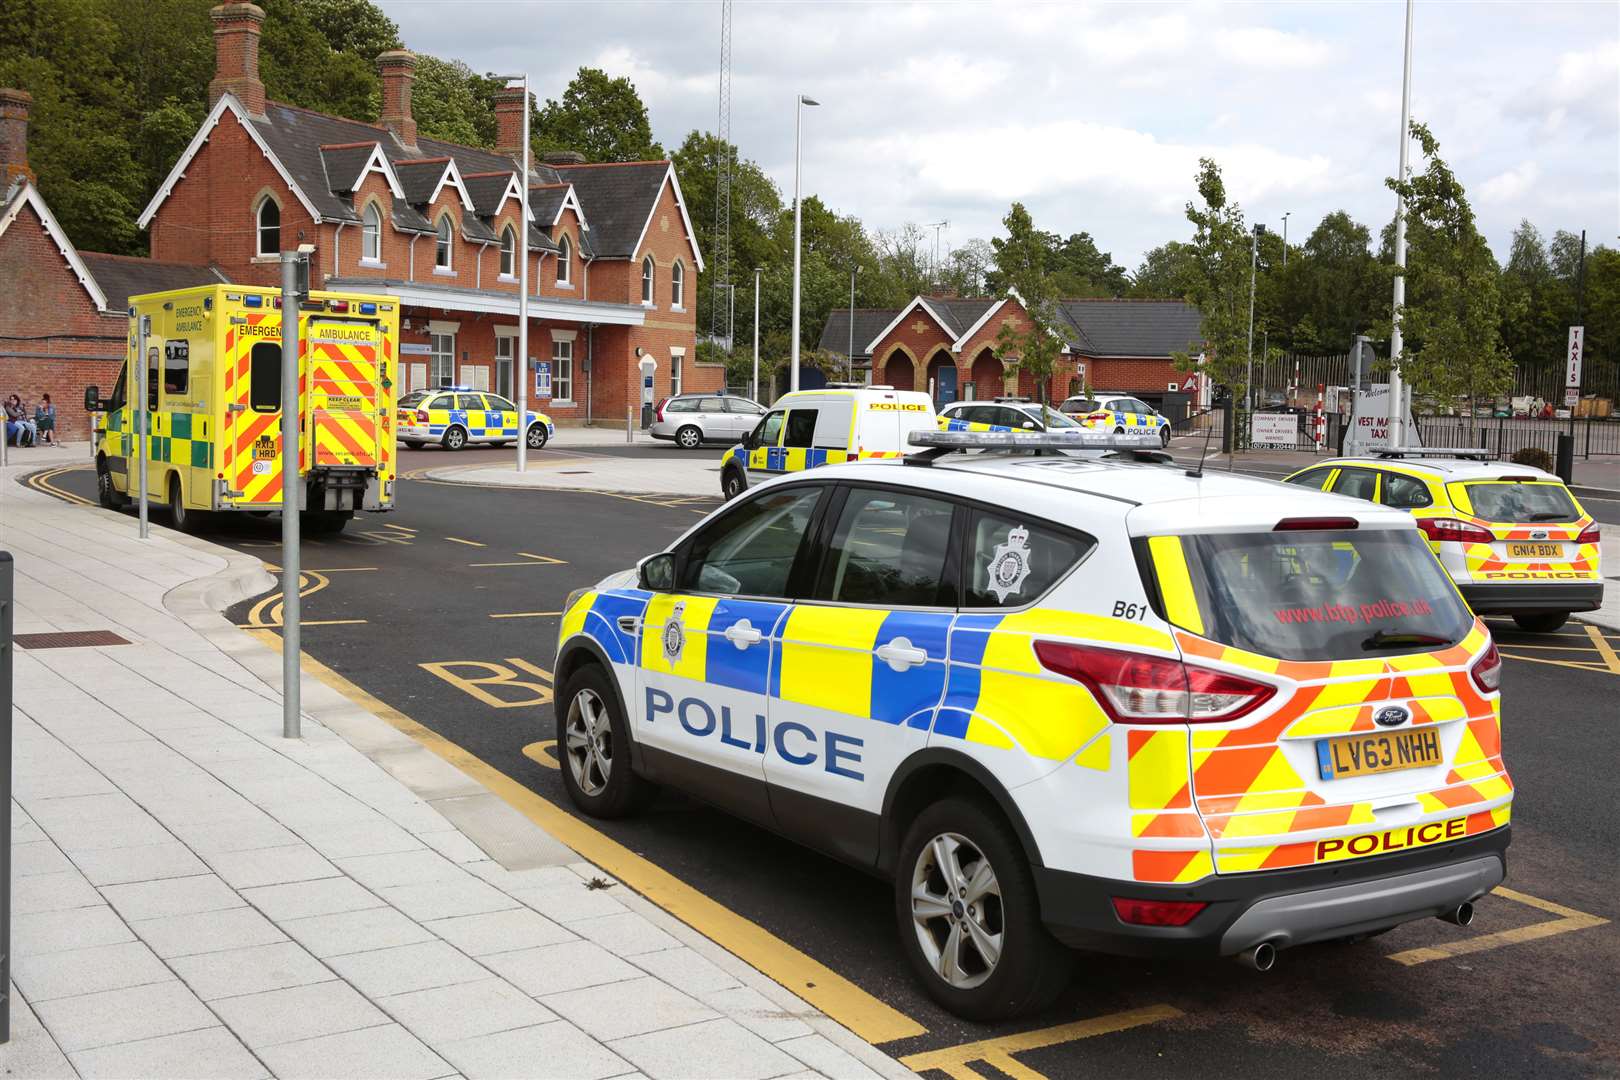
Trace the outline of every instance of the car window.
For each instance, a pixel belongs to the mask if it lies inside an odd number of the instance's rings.
[[[408,393],[399,399],[398,406],[403,408],[415,406],[425,399],[431,392],[426,390],[416,390]]]
[[[1059,429],[1078,428],[1083,426],[1067,415],[1049,406],[1035,410],[1037,418],[1044,417],[1047,428],[1052,429]]]
[[[952,503],[915,493],[853,488],[847,496],[823,566],[816,598],[834,602],[891,606],[954,606],[954,584],[945,581],[953,508]]]
[[[1129,404],[1127,399],[1110,399],[1103,406],[1104,410],[1123,412],[1129,411]]]
[[[1409,509],[1431,506],[1433,501],[1426,484],[1417,478],[1395,473],[1384,473],[1381,494],[1381,502],[1394,508]]]
[[[807,448],[813,446],[817,415],[817,410],[812,407],[791,409],[788,413],[785,438],[783,443],[785,447]]]
[[[1024,606],[1045,593],[1095,546],[1094,539],[1003,514],[977,510],[970,525],[966,559],[964,607],[992,608]]]
[[[456,408],[454,395],[440,395],[431,402],[429,407],[435,409],[448,410]]]
[[[811,520],[825,488],[818,485],[774,490],[743,502],[698,533],[687,548],[680,584],[682,590],[732,595],[785,598],[791,573],[801,546],[808,542]]]
[[[730,412],[743,414],[760,415],[766,411],[763,407],[751,401],[737,398],[726,398],[726,406]]]
[[[486,408],[482,396],[478,394],[462,394],[457,396],[457,407],[464,410],[473,410],[482,411]]]
[[[1553,521],[1565,522],[1578,520],[1580,516],[1567,490],[1561,484],[1541,482],[1535,483],[1488,481],[1467,483],[1465,487],[1476,516],[1495,522],[1522,523]]]
[[[1132,407],[1132,411],[1146,415],[1150,415],[1154,413],[1154,408],[1142,400],[1133,398],[1131,399]]]
[[[995,407],[991,410],[995,418],[992,423],[1009,427],[1015,431],[1026,430],[1025,424],[1035,425],[1036,421],[1032,416],[1019,409],[1003,406]]]
[[[1342,469],[1331,489],[1335,493],[1369,501],[1375,500],[1377,475],[1374,471],[1356,468]]]
[[[1060,408],[1064,413],[1088,413],[1097,410],[1099,406],[1097,400],[1085,398],[1071,398],[1063,402]]]
[[[750,439],[751,446],[776,446],[786,414],[784,410],[777,410],[766,415],[756,428]]]
[[[1319,491],[1332,471],[1332,467],[1319,467],[1302,472],[1286,479],[1286,483],[1308,487]]]
[[[485,397],[489,409],[505,411],[516,411],[516,407],[514,403],[509,400],[494,394],[486,394]]]
[[[707,397],[700,399],[698,411],[709,413],[719,413],[725,411],[724,403],[722,399],[717,397]]]

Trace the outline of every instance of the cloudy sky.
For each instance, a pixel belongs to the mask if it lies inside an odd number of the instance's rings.
[[[732,140],[790,195],[793,181],[793,100],[801,90],[824,103],[805,112],[804,188],[876,229],[948,219],[947,246],[995,234],[1011,200],[1025,201],[1039,226],[1064,234],[1087,229],[1116,260],[1134,268],[1146,248],[1190,234],[1182,214],[1199,156],[1214,156],[1250,218],[1280,228],[1288,211],[1290,241],[1300,242],[1325,212],[1343,208],[1375,230],[1393,214],[1393,197],[1381,183],[1397,166],[1403,10],[1401,3],[765,3],[734,4]],[[1472,198],[1486,237],[1503,257],[1512,228],[1526,216],[1544,231],[1587,228],[1591,242],[1615,243],[1620,231],[1620,3],[1471,3],[1418,0],[1415,17],[1413,116],[1429,123]],[[539,97],[558,97],[579,65],[630,76],[647,104],[657,137],[672,150],[693,127],[715,128],[720,4],[715,0],[680,3],[379,0],[411,48],[464,60],[479,71],[528,69]]]

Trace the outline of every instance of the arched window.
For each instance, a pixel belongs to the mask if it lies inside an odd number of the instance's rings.
[[[502,230],[500,241],[500,275],[508,277],[513,276],[515,272],[515,259],[516,253],[515,232],[510,225]]]
[[[271,196],[265,194],[260,203],[256,214],[257,236],[257,254],[263,256],[279,254],[280,248],[280,213],[279,206]]]
[[[451,216],[447,213],[439,218],[436,229],[437,237],[435,255],[435,268],[452,268],[452,249],[453,227]]]
[[[642,304],[650,306],[654,303],[654,288],[655,272],[653,259],[650,255],[643,259],[642,268]]]
[[[560,239],[557,263],[556,281],[559,286],[567,286],[571,284],[572,245],[568,235],[564,234]]]
[[[362,227],[362,258],[372,261],[381,261],[381,214],[376,202],[367,204],[363,214]]]
[[[671,271],[671,303],[674,308],[684,308],[684,264],[677,260],[673,265]]]

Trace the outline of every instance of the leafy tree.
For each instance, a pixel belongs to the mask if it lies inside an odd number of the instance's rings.
[[[477,74],[460,60],[448,61],[422,54],[418,58],[412,90],[412,113],[421,136],[467,145],[492,147],[497,139],[497,123],[493,108],[494,94],[505,85],[505,80]]]
[[[337,49],[311,17],[312,9],[295,0],[264,0],[265,17],[260,42],[260,73],[269,99],[337,115],[362,117],[376,115],[380,83],[373,57]]]
[[[1476,399],[1501,393],[1512,384],[1512,359],[1503,347],[1500,333],[1501,311],[1497,264],[1478,229],[1463,186],[1439,154],[1439,143],[1424,124],[1414,121],[1409,129],[1427,163],[1425,169],[1407,179],[1389,178],[1385,183],[1406,202],[1410,243],[1407,272],[1410,297],[1403,309],[1395,313],[1405,338],[1400,362],[1402,375],[1413,387],[1414,396],[1449,405],[1466,396],[1471,416]]]
[[[1029,318],[1027,323],[1010,321],[1002,326],[996,338],[996,352],[1000,358],[1017,360],[1020,371],[1029,373],[1037,384],[1039,401],[1046,403],[1051,376],[1064,346],[1064,339],[1058,329],[1059,323],[1057,283],[1047,269],[1048,246],[1045,238],[1034,226],[1030,215],[1024,205],[1015,201],[1003,220],[1008,236],[990,241],[995,254],[994,278],[1004,291],[1016,291]]]
[[[566,88],[560,102],[549,98],[539,114],[536,142],[541,151],[570,150],[583,154],[589,162],[616,162],[664,159],[665,152],[653,137],[647,110],[633,84],[625,77],[610,77],[601,69],[582,67]]]
[[[300,4],[312,25],[318,30],[334,50],[355,55],[371,63],[381,52],[402,48],[398,27],[372,0],[301,0]]]
[[[1500,283],[1503,310],[1501,332],[1505,346],[1519,368],[1525,370],[1562,369],[1566,330],[1574,315],[1573,290],[1559,279],[1540,233],[1529,220],[1523,220],[1513,234],[1508,261],[1502,271]]]
[[[984,295],[986,290],[985,279],[994,266],[994,249],[988,242],[974,237],[961,246],[953,249],[942,273],[940,285],[943,291],[949,295],[972,297]]]
[[[1148,251],[1132,279],[1129,292],[1132,297],[1151,299],[1179,299],[1186,295],[1190,274],[1195,271],[1196,249],[1190,244],[1172,240]]]
[[[1292,345],[1297,351],[1348,352],[1358,334],[1366,333],[1378,320],[1387,301],[1388,279],[1370,250],[1371,232],[1342,211],[1328,213],[1294,254],[1284,278],[1286,316],[1282,324],[1291,330]],[[1304,320],[1309,320],[1308,335],[1300,333]]]
[[[1246,394],[1246,367],[1249,356],[1249,307],[1251,276],[1251,242],[1240,205],[1228,200],[1220,169],[1215,160],[1203,158],[1196,179],[1200,203],[1187,202],[1186,215],[1195,228],[1190,255],[1181,271],[1184,298],[1200,310],[1206,347],[1205,374],[1217,384],[1234,388],[1236,398]],[[1174,353],[1176,365],[1180,370],[1193,370],[1197,364],[1191,351]]]
[[[1089,232],[1079,232],[1058,243],[1054,234],[1043,234],[1049,238],[1047,265],[1054,278],[1059,295],[1066,298],[1097,297],[1115,297],[1123,295],[1129,287],[1128,276],[1124,268],[1114,263],[1109,253],[1099,251]]]

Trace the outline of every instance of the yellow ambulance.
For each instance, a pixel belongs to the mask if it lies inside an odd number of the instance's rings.
[[[195,532],[214,513],[281,511],[282,313],[279,289],[221,284],[133,296],[126,359],[117,384],[104,399],[97,386],[86,387],[85,408],[96,416],[94,447],[100,505],[115,509],[127,503],[138,488],[136,416],[143,388],[137,386],[142,320],[147,318],[145,407],[150,415],[146,486],[151,501],[167,504],[175,528]],[[399,314],[395,299],[315,290],[301,305],[298,322],[301,347],[297,506],[310,532],[340,531],[356,510],[385,511],[394,507],[394,422]]]

